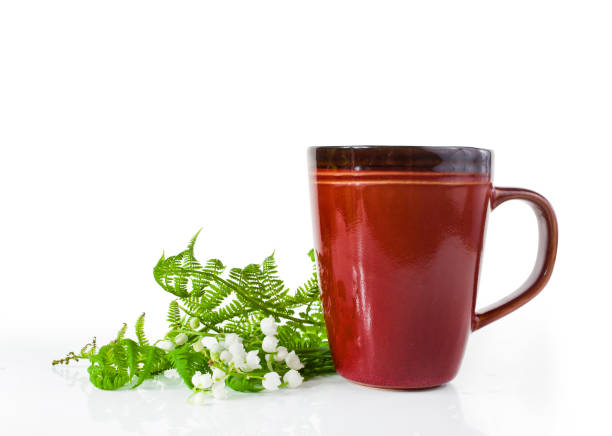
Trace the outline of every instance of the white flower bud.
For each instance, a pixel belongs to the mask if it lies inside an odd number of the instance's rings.
[[[238,342],[233,342],[229,347],[229,351],[232,355],[234,360],[243,360],[246,356],[246,352],[242,343]]]
[[[274,360],[278,362],[284,361],[288,354],[288,352],[287,348],[283,346],[279,346],[275,355],[274,356]]]
[[[224,381],[218,381],[213,384],[212,389],[212,393],[215,399],[226,399],[228,395],[228,391],[227,389]]]
[[[274,391],[274,390],[278,390],[280,383],[281,385],[281,380],[279,374],[275,372],[269,372],[264,375],[264,378],[262,382],[263,387],[267,390]]]
[[[252,350],[247,353],[246,360],[247,371],[251,371],[255,369],[260,369],[261,367],[260,362],[260,358],[258,354],[258,350]]]
[[[186,334],[184,333],[179,333],[174,339],[174,343],[179,346],[184,344],[187,342],[188,338]]]
[[[213,380],[211,374],[207,373],[201,374],[203,373],[197,372],[196,372],[192,378],[192,382],[194,386],[195,387],[199,389],[207,389],[211,387],[213,383]]]
[[[213,367],[212,370],[212,378],[216,381],[222,380],[225,376],[225,372],[219,368]]]
[[[223,349],[223,347],[218,343],[216,338],[208,336],[201,338],[200,341],[203,346],[210,350],[211,354],[215,352],[220,353]]]
[[[303,368],[305,366],[300,362],[299,358],[295,352],[296,351],[292,351],[285,357],[285,362],[289,368],[295,370],[299,370]]]
[[[199,339],[192,346],[194,350],[194,351],[198,352],[202,352],[204,348],[204,347]]]
[[[291,369],[283,376],[283,380],[287,383],[289,388],[295,388],[299,387],[302,383],[303,382],[303,378],[297,370]]]
[[[277,331],[277,325],[273,316],[268,317],[261,320],[260,325],[261,329],[265,336],[272,336],[276,335]]]
[[[225,335],[225,347],[229,347],[234,343],[239,342],[237,343],[242,343],[243,339],[241,337],[234,333],[229,333]]]
[[[220,355],[220,359],[225,362],[229,362],[231,361],[233,356],[232,355],[228,350],[223,350]]]
[[[190,319],[189,324],[192,329],[196,329],[200,326],[200,322],[199,319],[195,317]]]
[[[205,404],[206,395],[202,392],[198,392],[191,397],[191,400],[192,404],[200,406]]]
[[[163,375],[168,378],[179,378],[180,376],[175,368],[173,368],[165,371],[164,371]]]
[[[159,348],[160,348],[165,351],[168,352],[174,349],[175,347],[174,345],[171,341],[167,340],[162,340],[155,345]]]
[[[276,351],[278,343],[278,339],[274,336],[266,336],[263,341],[262,344],[262,349],[267,353],[272,353]]]

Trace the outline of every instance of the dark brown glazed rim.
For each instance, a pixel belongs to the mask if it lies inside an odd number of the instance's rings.
[[[437,147],[415,146],[322,146],[308,148],[309,164],[311,168],[324,169],[379,170],[393,170],[443,173],[480,174],[490,175],[492,166],[492,150],[469,147]]]

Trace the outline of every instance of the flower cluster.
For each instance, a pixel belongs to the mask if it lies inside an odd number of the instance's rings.
[[[190,399],[195,404],[203,404],[205,400],[205,392],[211,392],[214,398],[223,399],[227,397],[228,393],[226,382],[233,374],[243,377],[247,380],[260,380],[261,388],[269,391],[273,391],[285,386],[291,388],[299,387],[303,381],[303,377],[298,371],[304,367],[295,351],[289,352],[286,347],[278,345],[279,341],[276,336],[278,327],[274,317],[270,316],[261,320],[260,327],[264,337],[261,343],[261,349],[258,348],[246,351],[243,338],[234,333],[219,334],[212,336],[205,336],[193,343],[192,347],[197,352],[204,352],[210,356],[209,364],[211,369],[211,373],[204,373],[196,372],[192,379],[195,394]],[[174,337],[174,342],[164,341],[170,344],[169,349],[187,342],[180,337],[182,333]],[[189,325],[195,329],[199,324],[194,322]],[[262,355],[264,359],[266,368],[262,369]],[[283,374],[282,379],[279,372]]]

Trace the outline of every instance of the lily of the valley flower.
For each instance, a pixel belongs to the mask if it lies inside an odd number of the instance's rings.
[[[222,380],[225,376],[225,372],[219,368],[213,367],[212,370],[212,378],[216,381]]]
[[[206,389],[210,388],[213,384],[213,380],[211,374],[207,373],[201,374],[203,373],[197,372],[196,372],[192,378],[192,382],[194,386],[195,387],[199,389]]]
[[[167,340],[164,340],[157,343],[157,347],[162,349],[163,350],[168,352],[173,350],[175,347],[175,346],[171,341]]]
[[[276,335],[277,331],[277,325],[273,316],[268,316],[270,317],[265,318],[260,321],[260,325],[261,329],[265,336],[272,336]]]
[[[188,338],[186,334],[184,333],[179,333],[174,339],[174,343],[179,346],[184,344],[187,342]]]
[[[283,346],[279,346],[277,349],[276,353],[274,356],[274,360],[278,362],[284,361],[288,354],[288,352],[287,348]]]
[[[204,393],[202,392],[198,392],[191,397],[191,402],[195,405],[201,405],[205,404],[205,399],[206,397]]]
[[[225,347],[229,348],[233,343],[242,343],[243,339],[235,333],[229,333],[225,335]]]
[[[224,381],[216,381],[212,386],[212,393],[215,399],[226,399],[228,395],[228,391]]]
[[[225,362],[229,362],[231,361],[233,357],[231,352],[227,350],[223,350],[220,354],[220,359]]]
[[[276,351],[278,344],[278,339],[274,336],[266,336],[263,341],[262,344],[262,349],[267,353],[273,353]]]
[[[290,369],[297,370],[304,368],[304,365],[300,362],[299,358],[295,352],[296,351],[292,351],[285,357],[285,362]]]
[[[279,374],[275,372],[269,372],[264,375],[264,379],[262,380],[262,384],[265,389],[271,391],[278,390],[280,383],[281,385],[281,380]]]
[[[251,371],[255,369],[261,369],[260,358],[258,354],[258,350],[252,350],[247,353],[246,357],[246,361],[247,371]]]
[[[198,340],[192,345],[192,349],[193,347],[194,351],[199,352],[203,351],[204,347],[201,342],[202,341]]]
[[[200,326],[200,322],[198,318],[191,318],[189,322],[189,324],[192,329],[196,329]]]
[[[283,376],[283,380],[287,383],[289,388],[295,388],[299,387],[302,383],[303,382],[303,378],[297,370],[291,369]]]
[[[248,366],[246,360],[247,354],[242,343],[235,342],[230,345],[229,351],[232,355],[232,359],[231,361],[234,365],[237,368],[244,371],[248,371]]]
[[[209,336],[205,336],[207,337],[203,337],[200,341],[204,347],[206,347],[212,353],[219,353],[224,350],[222,345],[218,343],[216,338]]]
[[[236,361],[243,361],[246,357],[246,352],[242,343],[238,342],[234,342],[229,346],[228,350],[232,355],[233,360]]]
[[[168,378],[179,378],[180,376],[175,368],[173,368],[165,371],[164,371],[163,375]]]

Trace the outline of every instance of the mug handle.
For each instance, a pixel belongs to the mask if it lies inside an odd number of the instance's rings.
[[[493,187],[491,198],[491,210],[509,200],[519,199],[527,202],[535,212],[538,224],[539,236],[538,253],[534,267],[529,277],[515,292],[478,312],[474,313],[472,321],[472,331],[477,330],[519,308],[537,295],[543,288],[550,278],[556,257],[558,238],[558,229],[556,217],[553,209],[549,202],[540,194],[526,189]]]

